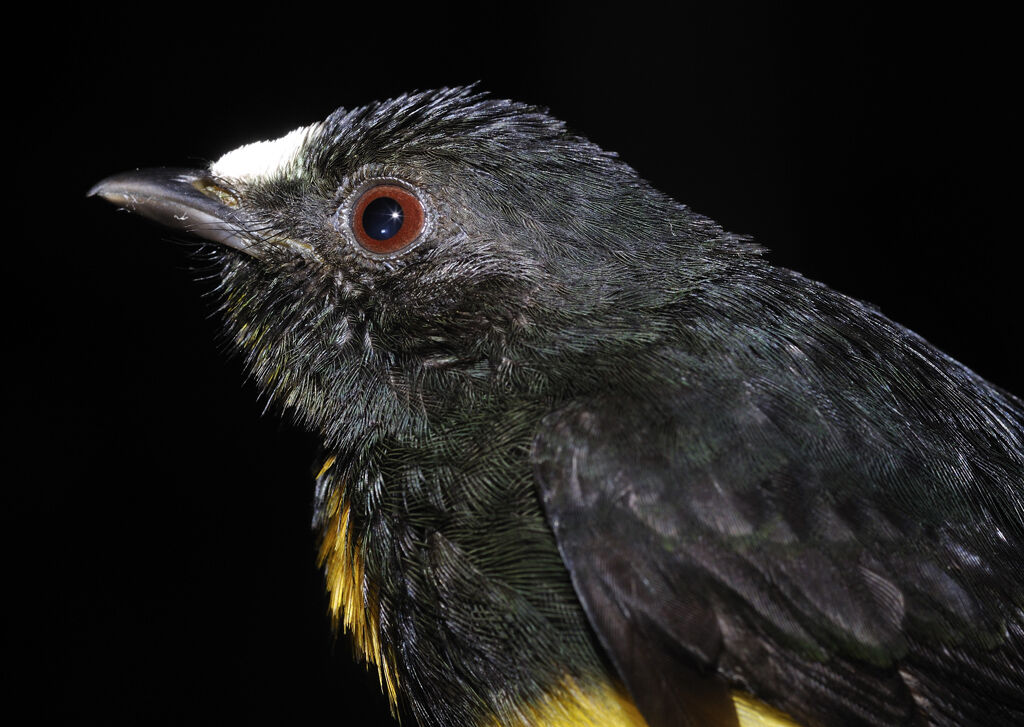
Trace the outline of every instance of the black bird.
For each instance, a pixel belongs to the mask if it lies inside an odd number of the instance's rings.
[[[869,306],[764,260],[762,250],[652,188],[622,161],[571,132],[540,109],[458,88],[409,95],[332,116],[274,141],[244,146],[202,170],[139,171],[111,177],[91,190],[115,204],[218,243],[216,255],[226,328],[258,383],[300,424],[322,437],[324,453],[315,489],[315,517],[333,616],[377,670],[391,700],[424,727],[568,725],[986,725],[1024,722],[1024,405]]]

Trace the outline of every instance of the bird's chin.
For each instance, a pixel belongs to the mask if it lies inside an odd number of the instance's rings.
[[[164,168],[138,170],[119,174],[104,179],[89,190],[88,196],[98,196],[128,211],[158,222],[171,229],[180,230],[217,243],[254,257],[260,257],[260,248],[251,232],[254,223],[239,209],[237,200],[233,193],[201,170]]]

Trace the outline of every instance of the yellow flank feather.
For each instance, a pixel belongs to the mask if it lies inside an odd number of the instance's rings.
[[[798,727],[797,723],[784,713],[748,695],[738,692],[732,692],[733,701],[741,727]]]
[[[379,607],[374,590],[365,580],[359,544],[355,542],[349,524],[349,503],[342,498],[341,488],[336,488],[328,503],[329,523],[323,534],[318,563],[325,568],[326,584],[329,596],[329,609],[336,629],[339,625],[351,635],[356,650],[360,656],[377,667],[379,681],[386,692],[393,708],[397,705],[398,678],[394,668],[394,655],[381,647],[379,627]],[[326,474],[334,463],[336,458],[331,457],[324,464],[317,476],[318,480]]]
[[[584,688],[575,680],[567,678],[543,698],[525,708],[517,708],[512,715],[487,721],[482,727],[647,727],[647,723],[623,688],[607,683]],[[732,697],[740,727],[800,727],[795,722],[779,711],[747,694],[733,692]],[[715,727],[713,724],[700,727]]]
[[[542,699],[524,708],[515,708],[512,714],[486,721],[482,727],[648,727],[645,720],[622,687],[609,683],[593,685],[584,688],[572,678],[567,678]],[[798,725],[781,712],[743,693],[734,692],[732,696],[740,727],[798,727]],[[701,727],[716,727],[713,725],[705,725]]]
[[[645,720],[622,688],[609,683],[582,686],[570,677],[566,677],[557,687],[539,700],[526,706],[517,705],[509,707],[507,713],[484,722],[481,727],[647,727]]]

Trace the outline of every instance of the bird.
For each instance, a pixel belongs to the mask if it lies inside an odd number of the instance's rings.
[[[269,400],[323,445],[315,470],[313,518],[333,623],[376,674],[396,713],[423,727],[862,725],[982,725],[1024,722],[1024,404],[865,303],[768,261],[762,248],[656,189],[614,153],[604,151],[537,106],[496,98],[471,86],[416,92],[331,114],[324,120],[229,152],[202,169],[142,169],[105,178],[88,193],[210,243],[226,335]]]

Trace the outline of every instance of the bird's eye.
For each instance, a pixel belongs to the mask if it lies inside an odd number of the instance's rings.
[[[419,236],[424,224],[424,207],[413,193],[397,185],[382,184],[369,189],[360,196],[353,209],[351,218],[353,231],[359,244],[370,252],[384,254],[398,251],[408,246]]]

